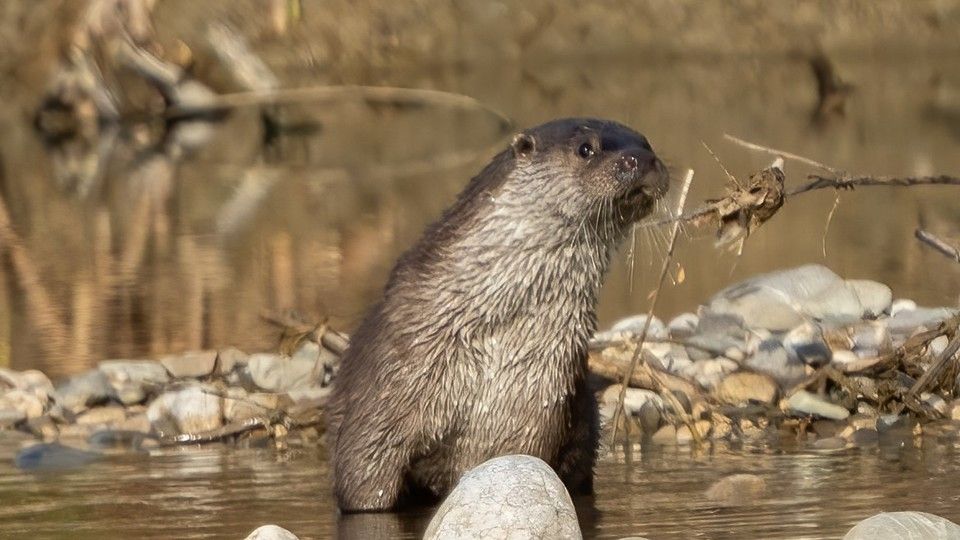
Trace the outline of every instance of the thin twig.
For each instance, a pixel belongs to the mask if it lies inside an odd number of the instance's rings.
[[[680,228],[680,221],[675,221],[657,285],[655,289],[643,328],[631,359],[630,364],[623,378],[617,405],[614,411],[611,445],[615,444],[620,413],[624,410],[624,402],[627,388],[642,352],[643,346],[647,336],[660,293],[670,266]],[[694,174],[691,168],[687,172],[683,182],[678,202],[676,215],[682,214],[685,203]],[[699,435],[695,428],[691,426],[691,431],[695,440],[699,442]],[[684,410],[681,408],[677,413],[682,416]]]
[[[946,365],[956,354],[960,348],[960,329],[956,329],[952,338],[945,349],[941,353],[929,368],[915,383],[909,390],[904,398],[904,402],[908,403],[928,385],[931,381],[936,379],[942,372]]]
[[[921,228],[917,228],[915,231],[916,238],[925,244],[956,262],[960,263],[960,249],[950,244],[931,233]]]
[[[830,188],[839,189],[848,189],[860,186],[876,186],[907,187],[921,185],[960,185],[960,177],[947,175],[895,177],[885,176],[850,176],[830,177],[819,175],[808,175],[809,182],[788,191],[785,195],[790,196],[818,189]]]
[[[829,172],[837,176],[845,176],[844,172],[817,161],[796,154],[750,142],[728,134],[724,134],[724,138],[746,148],[797,161]]]

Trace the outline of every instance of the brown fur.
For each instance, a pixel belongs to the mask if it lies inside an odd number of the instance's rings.
[[[611,253],[633,222],[648,214],[667,186],[667,173],[643,136],[618,123],[591,119],[563,119],[523,132],[470,182],[454,204],[396,264],[380,301],[369,310],[343,359],[330,403],[328,432],[337,502],[344,511],[371,511],[393,509],[404,494],[419,487],[440,496],[450,490],[463,472],[491,457],[518,452],[540,457],[554,468],[572,492],[590,492],[598,437],[597,404],[586,384],[587,340],[596,328],[595,303]],[[581,146],[587,143],[595,150],[593,156],[581,156]]]

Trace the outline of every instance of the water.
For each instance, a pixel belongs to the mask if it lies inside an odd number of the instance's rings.
[[[838,538],[856,522],[879,511],[918,510],[960,521],[960,486],[949,480],[960,473],[960,442],[928,439],[888,442],[871,448],[818,452],[792,447],[758,446],[732,449],[728,447],[694,450],[684,447],[634,446],[606,454],[597,468],[595,497],[575,500],[582,529],[586,538],[619,538],[635,534],[659,539],[706,538]],[[261,524],[276,523],[304,538],[419,538],[433,509],[421,509],[400,514],[381,514],[338,517],[329,494],[329,472],[321,450],[297,447],[286,450],[217,447],[173,449],[147,454],[114,456],[77,469],[37,473],[21,472],[10,465],[17,445],[8,434],[0,437],[0,538],[241,538]],[[726,475],[745,472],[761,476],[767,484],[766,494],[754,504],[720,508],[703,496],[708,485]]]
[[[91,154],[72,149],[49,150],[35,137],[17,103],[0,107],[6,133],[1,141],[3,197],[22,248],[20,263],[2,265],[6,287],[0,289],[0,365],[42,369],[59,376],[81,371],[103,358],[154,356],[170,352],[233,345],[248,350],[275,348],[278,333],[260,315],[291,310],[349,331],[378,293],[393,261],[507,138],[484,112],[440,108],[371,108],[357,102],[285,107],[280,116],[301,127],[265,141],[258,113],[240,110],[185,156],[152,148],[149,129],[123,130],[102,142],[102,166],[91,175]],[[852,172],[899,175],[960,172],[960,62],[951,57],[836,59],[841,73],[856,86],[845,116],[823,127],[811,122],[815,86],[804,62],[785,59],[662,59],[637,57],[582,64],[492,65],[460,70],[387,74],[377,84],[440,88],[473,95],[526,127],[557,116],[594,115],[614,118],[641,129],[679,177],[688,166],[697,170],[691,202],[722,194],[723,173],[700,143],[705,140],[734,174],[745,178],[769,159],[723,142],[722,132],[792,151]],[[960,488],[952,481],[960,468],[956,442],[924,440],[923,444],[817,454],[790,446],[699,451],[645,448],[606,454],[599,465],[596,499],[578,504],[587,536],[648,535],[655,538],[836,538],[853,523],[880,510],[922,509],[960,522]],[[428,514],[367,516],[339,522],[332,505],[323,450],[300,448],[284,451],[214,447],[110,457],[78,469],[38,474],[13,469],[14,435],[0,433],[0,537],[132,537],[239,538],[262,523],[278,523],[309,539],[340,535],[416,537]],[[686,280],[667,287],[659,302],[661,317],[692,309],[722,286],[758,272],[812,262],[825,263],[843,276],[883,280],[900,296],[930,305],[957,305],[960,280],[958,266],[912,239],[917,224],[950,238],[960,230],[956,187],[902,189],[866,188],[845,194],[826,234],[834,192],[800,195],[751,239],[742,258],[713,250],[709,236],[686,238],[677,256]],[[628,264],[626,246],[611,272],[599,307],[602,324],[644,309],[663,247],[662,232],[640,235],[634,265]],[[769,494],[757,505],[717,510],[702,497],[710,482],[735,471],[764,476]],[[808,170],[788,162],[788,183],[800,182]]]

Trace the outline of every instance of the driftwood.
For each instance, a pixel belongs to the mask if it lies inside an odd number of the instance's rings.
[[[915,231],[916,238],[926,245],[959,263],[960,263],[960,248],[952,245],[933,234],[921,228],[917,228]]]

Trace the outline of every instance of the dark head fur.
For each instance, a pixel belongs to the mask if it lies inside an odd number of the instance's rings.
[[[573,490],[589,486],[596,449],[596,402],[585,386],[587,340],[595,329],[595,301],[612,252],[631,224],[649,213],[667,188],[667,172],[643,136],[622,124],[594,119],[563,119],[521,132],[463,191],[456,202],[396,264],[381,301],[372,308],[353,337],[340,369],[328,413],[335,490],[340,507],[346,510],[381,510],[393,507],[407,487],[420,487],[443,495],[465,470],[499,454],[520,453],[535,455],[550,463]]]

